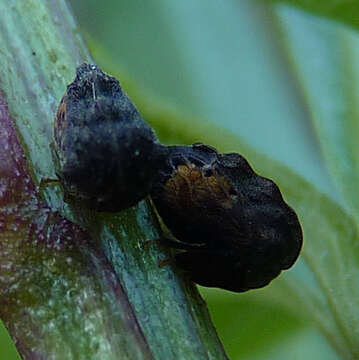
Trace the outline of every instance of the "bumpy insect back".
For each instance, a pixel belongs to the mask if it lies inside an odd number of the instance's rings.
[[[199,143],[192,146],[174,146],[169,148],[170,153],[154,184],[151,194],[154,203],[164,222],[179,242],[171,242],[172,246],[184,250],[176,255],[176,261],[181,268],[187,270],[192,280],[202,285],[217,287],[239,292],[264,286],[277,276],[282,270],[290,268],[298,257],[302,244],[302,231],[296,214],[284,201],[278,188],[272,181],[256,174],[245,159],[239,153],[220,154],[213,148]]]
[[[60,179],[67,197],[75,197],[83,201],[88,207],[101,211],[118,211],[133,205],[143,198],[149,193],[164,147],[159,144],[152,130],[143,120],[135,107],[123,91],[117,80],[101,71],[96,65],[83,64],[77,68],[76,78],[69,86],[59,105],[55,121],[53,151],[57,175]]]

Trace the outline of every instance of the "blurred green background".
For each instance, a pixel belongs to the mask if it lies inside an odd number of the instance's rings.
[[[174,1],[164,0],[150,1],[142,0],[120,1],[70,0],[81,30],[93,52],[95,61],[109,72],[119,74],[136,86],[148,98],[174,112],[201,122],[210,128],[213,124],[241,137],[257,150],[281,162],[301,175],[338,203],[343,203],[340,195],[330,180],[312,124],[308,104],[284,45],[286,26],[296,25],[291,30],[300,33],[307,31],[302,40],[306,43],[319,32],[330,32],[343,26],[330,21],[318,18],[293,8],[252,0],[191,0]],[[225,291],[201,288],[201,293],[207,302],[219,335],[231,359],[321,359],[332,360],[339,358],[313,323],[302,318],[301,314],[282,306],[271,293],[271,284],[268,288],[243,294],[233,294]],[[13,347],[10,355],[11,343],[5,330],[0,328],[0,359],[17,358]],[[299,276],[310,277],[300,260],[293,270]]]

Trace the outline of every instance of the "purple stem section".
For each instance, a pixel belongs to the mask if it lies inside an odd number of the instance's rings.
[[[40,197],[39,193],[30,175],[24,151],[21,145],[13,122],[9,115],[7,105],[0,94],[0,315],[8,329],[22,358],[29,359],[76,358],[81,359],[112,357],[124,359],[151,359],[152,355],[136,319],[132,308],[118,279],[103,253],[91,241],[89,234],[75,224],[50,209]]]

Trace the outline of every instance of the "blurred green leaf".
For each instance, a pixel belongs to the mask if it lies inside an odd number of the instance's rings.
[[[325,159],[339,189],[354,215],[359,219],[359,196],[354,195],[358,193],[359,175],[359,155],[357,142],[359,131],[359,110],[358,106],[359,98],[359,39],[356,33],[342,26],[335,26],[331,23],[285,7],[280,7],[278,13],[278,17],[284,29],[283,33],[289,56],[307,102]]]
[[[308,327],[308,323],[305,318],[301,318],[299,314],[291,311],[277,302],[269,301],[268,296],[263,296],[263,292],[254,291],[239,295],[234,293],[227,292],[223,295],[223,291],[216,289],[201,288],[201,292],[206,299],[210,311],[214,322],[229,356],[232,359],[236,358],[243,359],[247,356],[252,356],[278,343],[282,343],[289,337],[293,336],[293,333],[299,332]],[[255,341],[255,347],[252,346]]]
[[[359,28],[359,11],[358,2],[354,0],[288,0],[261,0],[268,2],[289,4],[303,9],[314,14],[341,22],[356,28]]]

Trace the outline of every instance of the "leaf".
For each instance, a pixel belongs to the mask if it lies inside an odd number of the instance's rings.
[[[201,288],[201,292],[206,299],[215,324],[230,358],[246,358],[266,351],[268,348],[284,342],[290,337],[304,329],[308,329],[308,322],[298,314],[283,306],[278,302],[271,301],[262,291],[253,291],[239,295],[234,293],[227,292],[223,295],[223,291],[216,289]]]
[[[278,12],[278,17],[284,29],[283,33],[289,56],[306,99],[325,159],[331,174],[348,206],[359,220],[359,198],[358,194],[359,174],[359,153],[357,149],[357,135],[359,131],[358,90],[359,69],[357,65],[359,60],[359,40],[355,33],[341,26],[283,7]]]
[[[307,11],[325,18],[332,19],[345,24],[353,27],[357,29],[359,28],[359,14],[358,3],[354,0],[318,0],[314,1],[310,0],[261,0],[263,1],[275,3],[293,5]]]

